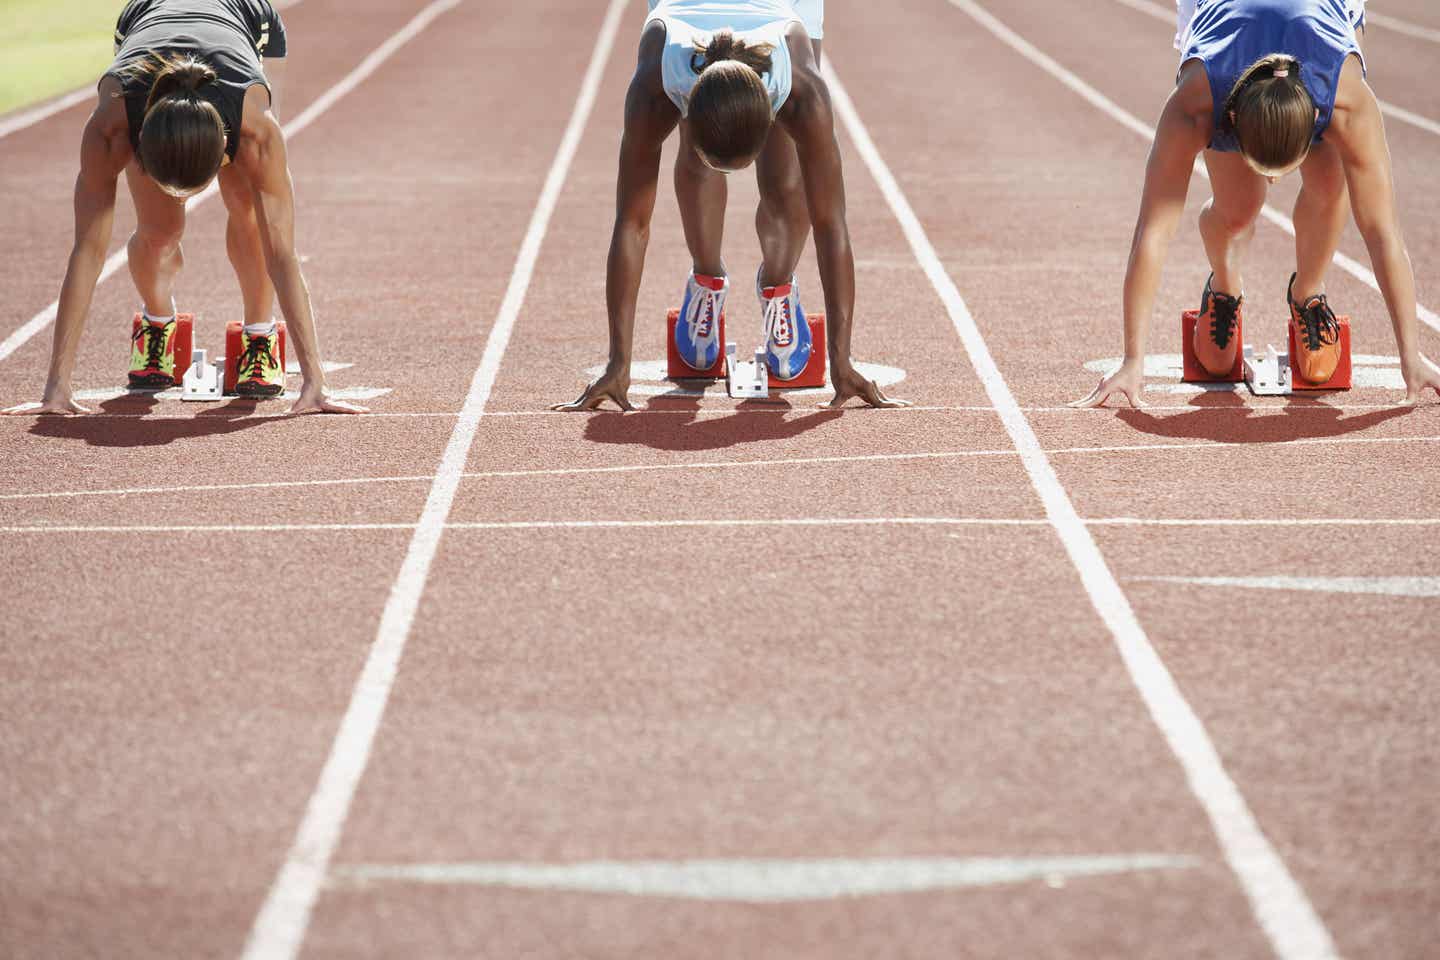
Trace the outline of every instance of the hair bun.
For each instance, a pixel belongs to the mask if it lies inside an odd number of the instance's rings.
[[[736,61],[763,75],[772,69],[772,55],[775,47],[769,43],[750,44],[736,37],[731,29],[721,29],[713,34],[707,43],[696,40],[692,66],[698,74],[713,65],[725,61]]]

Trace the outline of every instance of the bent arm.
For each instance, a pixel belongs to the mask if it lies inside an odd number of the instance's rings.
[[[52,353],[46,390],[46,400],[70,393],[73,368],[79,341],[112,236],[117,178],[127,158],[113,144],[102,115],[106,109],[102,90],[102,105],[88,121],[82,135],[80,171],[74,188],[74,240],[58,302]]]
[[[627,370],[633,351],[634,318],[656,197],[663,142],[678,122],[678,112],[657,84],[659,51],[664,39],[663,27],[657,35],[649,29],[642,40],[640,60],[627,94],[617,182],[616,215],[607,261],[606,296],[610,340],[609,365],[612,370]]]
[[[1331,138],[1341,153],[1355,221],[1367,247],[1376,279],[1389,313],[1402,363],[1415,360],[1419,351],[1417,325],[1416,295],[1412,265],[1399,226],[1390,156],[1379,106],[1369,86],[1356,76],[1351,90],[1345,90],[1346,108],[1331,128]]]
[[[1128,260],[1123,293],[1125,363],[1142,364],[1156,292],[1165,258],[1183,212],[1196,156],[1205,147],[1206,135],[1181,103],[1181,90],[1176,88],[1161,114],[1147,164],[1141,202]]]

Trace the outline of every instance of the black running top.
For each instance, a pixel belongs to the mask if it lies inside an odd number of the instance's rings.
[[[227,157],[235,159],[246,91],[255,84],[267,86],[260,59],[286,57],[286,38],[282,21],[268,0],[131,0],[120,13],[115,32],[116,58],[105,74],[120,79],[124,92],[132,146],[137,152],[149,87],[145,81],[134,78],[129,71],[152,53],[194,54],[216,71],[217,80],[200,88],[197,96],[215,105],[227,129]]]

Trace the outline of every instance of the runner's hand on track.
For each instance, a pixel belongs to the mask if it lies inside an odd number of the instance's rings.
[[[68,392],[62,395],[52,397],[48,393],[41,402],[27,402],[0,411],[0,414],[11,416],[42,415],[56,415],[65,416],[90,413],[89,409],[77,403]]]
[[[331,399],[325,392],[323,388],[313,389],[302,387],[301,393],[287,413],[294,415],[325,413],[342,414],[358,414],[369,413],[368,409],[352,403]]]
[[[912,406],[911,401],[887,398],[875,382],[867,379],[851,365],[843,370],[839,369],[832,371],[832,385],[836,391],[834,396],[829,402],[822,404],[822,408],[835,409],[842,407],[851,397],[859,397],[869,406],[877,408],[898,408]]]
[[[604,400],[609,399],[624,411],[630,411],[634,409],[628,400],[629,374],[628,366],[617,370],[607,369],[604,374],[586,387],[584,391],[578,399],[572,402],[556,404],[550,407],[551,411],[580,412],[599,410]]]
[[[1408,389],[1403,405],[1410,406],[1420,403],[1426,389],[1432,389],[1440,396],[1440,367],[1422,355],[1417,354],[1413,364],[1402,364],[1402,373]]]
[[[1092,392],[1084,398],[1070,403],[1071,408],[1090,408],[1103,407],[1110,398],[1123,394],[1132,408],[1141,408],[1146,405],[1141,398],[1143,383],[1143,366],[1139,363],[1124,363],[1117,371],[1102,380]]]

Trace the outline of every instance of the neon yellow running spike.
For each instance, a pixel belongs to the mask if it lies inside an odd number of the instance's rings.
[[[176,318],[165,322],[141,321],[133,334],[129,374],[129,382],[132,387],[158,388],[173,385],[175,380],[174,342],[178,324]]]
[[[237,361],[236,393],[243,396],[265,397],[278,395],[284,391],[284,370],[279,359],[279,331],[275,331],[267,335],[253,335],[242,333],[242,349]]]

